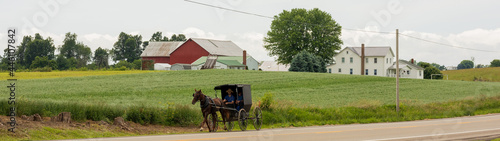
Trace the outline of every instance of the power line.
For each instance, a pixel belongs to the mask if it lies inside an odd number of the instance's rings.
[[[243,14],[251,15],[261,17],[270,19],[274,19],[274,17],[266,16],[264,15],[247,12],[233,9],[208,4],[194,1],[190,0],[186,0],[184,1],[189,2],[197,4],[215,8],[226,10]],[[493,51],[477,49],[469,48],[447,44],[429,40],[424,39],[412,36],[399,33],[399,34],[415,39],[440,45],[456,48],[468,50],[471,50],[485,52],[500,52],[498,51]],[[342,28],[341,29],[353,31],[362,32],[376,33],[383,34],[396,34],[396,33],[384,31],[372,31],[360,29]],[[318,24],[304,23],[299,23],[308,26],[306,25],[319,26],[323,26]],[[297,21],[288,20],[288,21],[295,22]]]
[[[238,13],[249,15],[266,18],[270,19],[274,19],[274,17],[268,16],[263,15],[249,12],[238,10],[227,8],[219,6],[213,5],[208,4],[194,1],[190,0],[184,0],[184,1],[193,3],[210,7],[226,10]],[[389,32],[371,31],[358,29],[342,28],[341,29],[353,31],[369,32],[373,33],[390,34],[396,34],[394,33]],[[305,23],[299,23],[304,25],[319,26],[323,26],[318,24]],[[291,20],[287,20],[287,21],[296,22],[296,21]]]
[[[189,2],[197,4],[206,6],[215,8],[222,9],[234,12],[250,15],[261,17],[272,19],[274,19],[273,17],[257,14],[243,11],[235,10],[236,9],[231,9],[223,7],[207,4],[194,1],[188,0],[184,0],[187,2]]]
[[[410,38],[412,38],[418,40],[419,40],[432,43],[436,44],[450,47],[463,49],[467,50],[471,50],[485,52],[499,52],[497,51],[483,50],[479,49],[469,48],[458,46],[456,46],[448,44],[442,43],[435,41],[428,40],[412,36],[404,34],[400,34],[402,33],[399,34]]]

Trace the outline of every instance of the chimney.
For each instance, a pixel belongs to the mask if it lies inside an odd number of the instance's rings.
[[[247,56],[246,50],[243,50],[243,65],[247,66],[246,65],[246,61],[247,59],[246,54]]]
[[[363,43],[361,46],[361,75],[365,75],[365,48]]]
[[[411,60],[412,65],[413,64],[415,64],[414,61],[413,57]]]

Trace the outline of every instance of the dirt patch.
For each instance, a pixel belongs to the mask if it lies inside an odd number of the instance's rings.
[[[29,118],[25,118],[17,117],[16,120],[17,124],[16,128],[16,132],[10,136],[21,138],[29,138],[29,130],[42,130],[43,127],[48,127],[56,129],[71,130],[80,130],[85,129],[97,131],[101,131],[124,132],[139,135],[164,134],[180,133],[199,132],[199,127],[173,127],[157,125],[143,125],[128,121],[124,121],[123,118],[117,118],[115,123],[108,123],[104,121],[89,121],[81,122],[71,121],[70,123],[52,120],[50,120],[54,118],[48,117],[39,117],[42,119],[36,119],[42,121],[33,121],[35,120],[30,118],[35,116],[26,116]],[[8,124],[10,117],[6,116],[0,115],[0,128],[7,129]]]

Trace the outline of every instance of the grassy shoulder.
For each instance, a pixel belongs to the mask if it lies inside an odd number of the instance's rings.
[[[285,101],[272,102],[267,109],[263,109],[263,128],[272,128],[295,127],[322,125],[363,124],[368,123],[391,122],[434,119],[455,117],[480,115],[492,113],[500,113],[500,96],[490,97],[481,96],[467,98],[462,100],[431,103],[424,104],[412,101],[401,101],[401,110],[399,113],[395,111],[395,105],[380,104],[380,102],[368,100],[363,100],[358,103],[353,103],[351,106],[322,108],[316,107],[299,107],[291,106],[292,103]],[[161,114],[161,111],[156,111],[149,109],[143,109],[142,115],[147,116],[141,116],[142,124],[134,123],[128,120],[128,124],[133,131],[123,129],[112,125],[108,126],[98,125],[94,122],[89,126],[83,126],[86,121],[78,121],[73,123],[73,125],[50,125],[49,122],[40,122],[20,123],[20,126],[26,126],[18,130],[16,134],[9,133],[5,130],[1,131],[0,137],[4,140],[22,140],[20,139],[39,140],[68,139],[109,137],[126,136],[151,135],[166,134],[195,133],[198,128],[196,125],[202,121],[199,114],[188,115],[184,122],[192,124],[187,126],[180,126],[176,124],[170,126],[152,125],[161,116],[170,116]],[[199,112],[199,109],[183,109],[184,112]],[[254,130],[253,126],[249,125],[247,130]],[[234,130],[240,130],[236,122]],[[43,125],[29,125],[38,123]],[[218,128],[222,130],[222,123]],[[250,125],[254,122],[250,121]],[[132,118],[131,120],[137,120]]]
[[[490,67],[486,68],[482,68],[468,69],[457,70],[443,71],[442,73],[449,76],[449,80],[453,80],[472,81],[481,81],[496,82],[500,82],[500,67]]]

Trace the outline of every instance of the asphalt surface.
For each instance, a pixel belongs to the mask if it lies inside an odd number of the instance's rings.
[[[489,115],[475,116],[454,118],[416,121],[402,122],[365,124],[340,125],[330,126],[320,126],[296,128],[265,129],[258,131],[252,130],[233,132],[202,133],[190,134],[169,135],[147,136],[105,138],[85,139],[85,141],[99,141],[103,140],[120,141],[203,141],[207,140],[226,141],[316,141],[347,140],[381,141],[390,140],[486,140],[494,138],[500,138],[500,114],[491,114]]]

